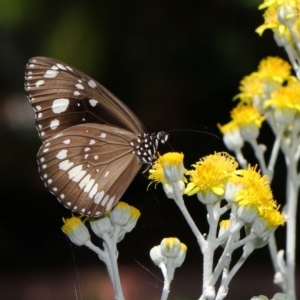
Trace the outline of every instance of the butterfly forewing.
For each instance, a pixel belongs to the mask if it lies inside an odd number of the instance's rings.
[[[130,141],[136,138],[135,134],[126,130],[100,124],[84,124],[69,128],[47,140],[40,149],[38,155],[38,159],[39,169],[41,177],[49,191],[55,195],[64,206],[76,212],[90,216],[99,216],[114,206],[123,194],[138,171],[141,167],[141,163],[138,157],[132,153],[132,148],[130,145]]]
[[[125,129],[136,134],[144,132],[145,130],[142,124],[132,111],[123,103],[98,82],[73,67],[71,67],[62,62],[46,57],[37,57],[30,59],[26,67],[25,88],[29,99],[35,111],[36,123],[40,138],[44,141],[65,129],[79,124],[92,123],[106,124]]]

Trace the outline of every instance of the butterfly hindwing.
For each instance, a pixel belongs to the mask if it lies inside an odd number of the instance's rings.
[[[35,57],[30,59],[26,67],[25,85],[25,89],[29,99],[35,111],[37,129],[43,142],[49,138],[65,129],[79,124],[94,123],[105,124],[122,128],[137,134],[145,131],[143,125],[131,110],[115,96],[99,83],[87,75],[74,68],[62,62],[46,57]]]
[[[71,127],[55,135],[45,142],[39,150],[38,157],[39,170],[41,177],[49,191],[54,194],[63,205],[75,212],[91,216],[99,216],[114,206],[123,194],[141,167],[140,159],[133,153],[130,145],[130,141],[136,138],[136,135],[126,130],[101,124],[84,124]]]

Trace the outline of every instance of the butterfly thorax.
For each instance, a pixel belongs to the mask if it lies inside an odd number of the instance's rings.
[[[137,136],[137,138],[130,141],[130,144],[133,149],[133,153],[140,158],[141,162],[145,164],[151,165],[153,161],[157,159],[157,149],[160,143],[163,144],[167,142],[168,138],[169,135],[165,132],[161,131],[162,132],[154,133],[142,133]]]

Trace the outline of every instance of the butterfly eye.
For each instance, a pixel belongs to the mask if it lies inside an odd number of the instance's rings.
[[[30,59],[26,67],[25,84],[25,91],[35,112],[36,126],[40,137],[43,143],[38,153],[37,158],[41,178],[49,191],[66,207],[77,213],[94,217],[102,215],[105,211],[110,210],[119,200],[144,163],[150,165],[155,157],[159,142],[164,143],[169,136],[163,131],[153,135],[146,133],[143,125],[133,112],[120,100],[99,83],[75,68],[54,59],[45,57],[36,57]]]

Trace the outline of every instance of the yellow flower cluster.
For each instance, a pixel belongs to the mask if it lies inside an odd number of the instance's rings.
[[[275,36],[282,39],[282,38],[287,42],[291,43],[293,40],[292,33],[299,36],[300,20],[299,22],[300,10],[300,0],[265,0],[263,4],[259,6],[259,9],[266,9],[266,10],[263,16],[264,18],[264,24],[260,26],[255,30],[260,36],[267,29],[273,30]]]
[[[291,75],[291,65],[287,62],[277,57],[268,57],[260,62],[257,71],[243,78],[240,84],[240,93],[235,96],[234,100],[238,99],[240,100],[236,108],[231,111],[231,121],[223,126],[218,124],[220,131],[224,134],[232,132],[239,129],[243,126],[247,125],[253,127],[260,128],[265,118],[266,109],[272,108],[282,110],[284,111],[293,109],[295,111],[299,111],[300,105],[300,84],[296,78]]]
[[[237,170],[238,164],[234,158],[225,152],[218,152],[202,158],[195,164],[191,166],[195,168],[184,173],[189,176],[189,181],[184,191],[188,196],[196,194],[206,195],[212,193],[218,197],[213,199],[223,199],[228,184],[238,187],[237,188],[232,200],[240,207],[245,207],[253,209],[259,217],[263,219],[269,227],[274,228],[285,223],[284,217],[278,211],[278,207],[273,197],[267,176],[263,176],[256,170],[258,166],[252,167],[249,166],[247,170]],[[161,163],[162,159],[160,157],[154,164],[153,170],[151,168],[149,178],[156,182],[166,183],[163,170],[166,167]],[[177,165],[179,161],[176,160],[172,162]],[[159,176],[153,176],[159,170]]]

